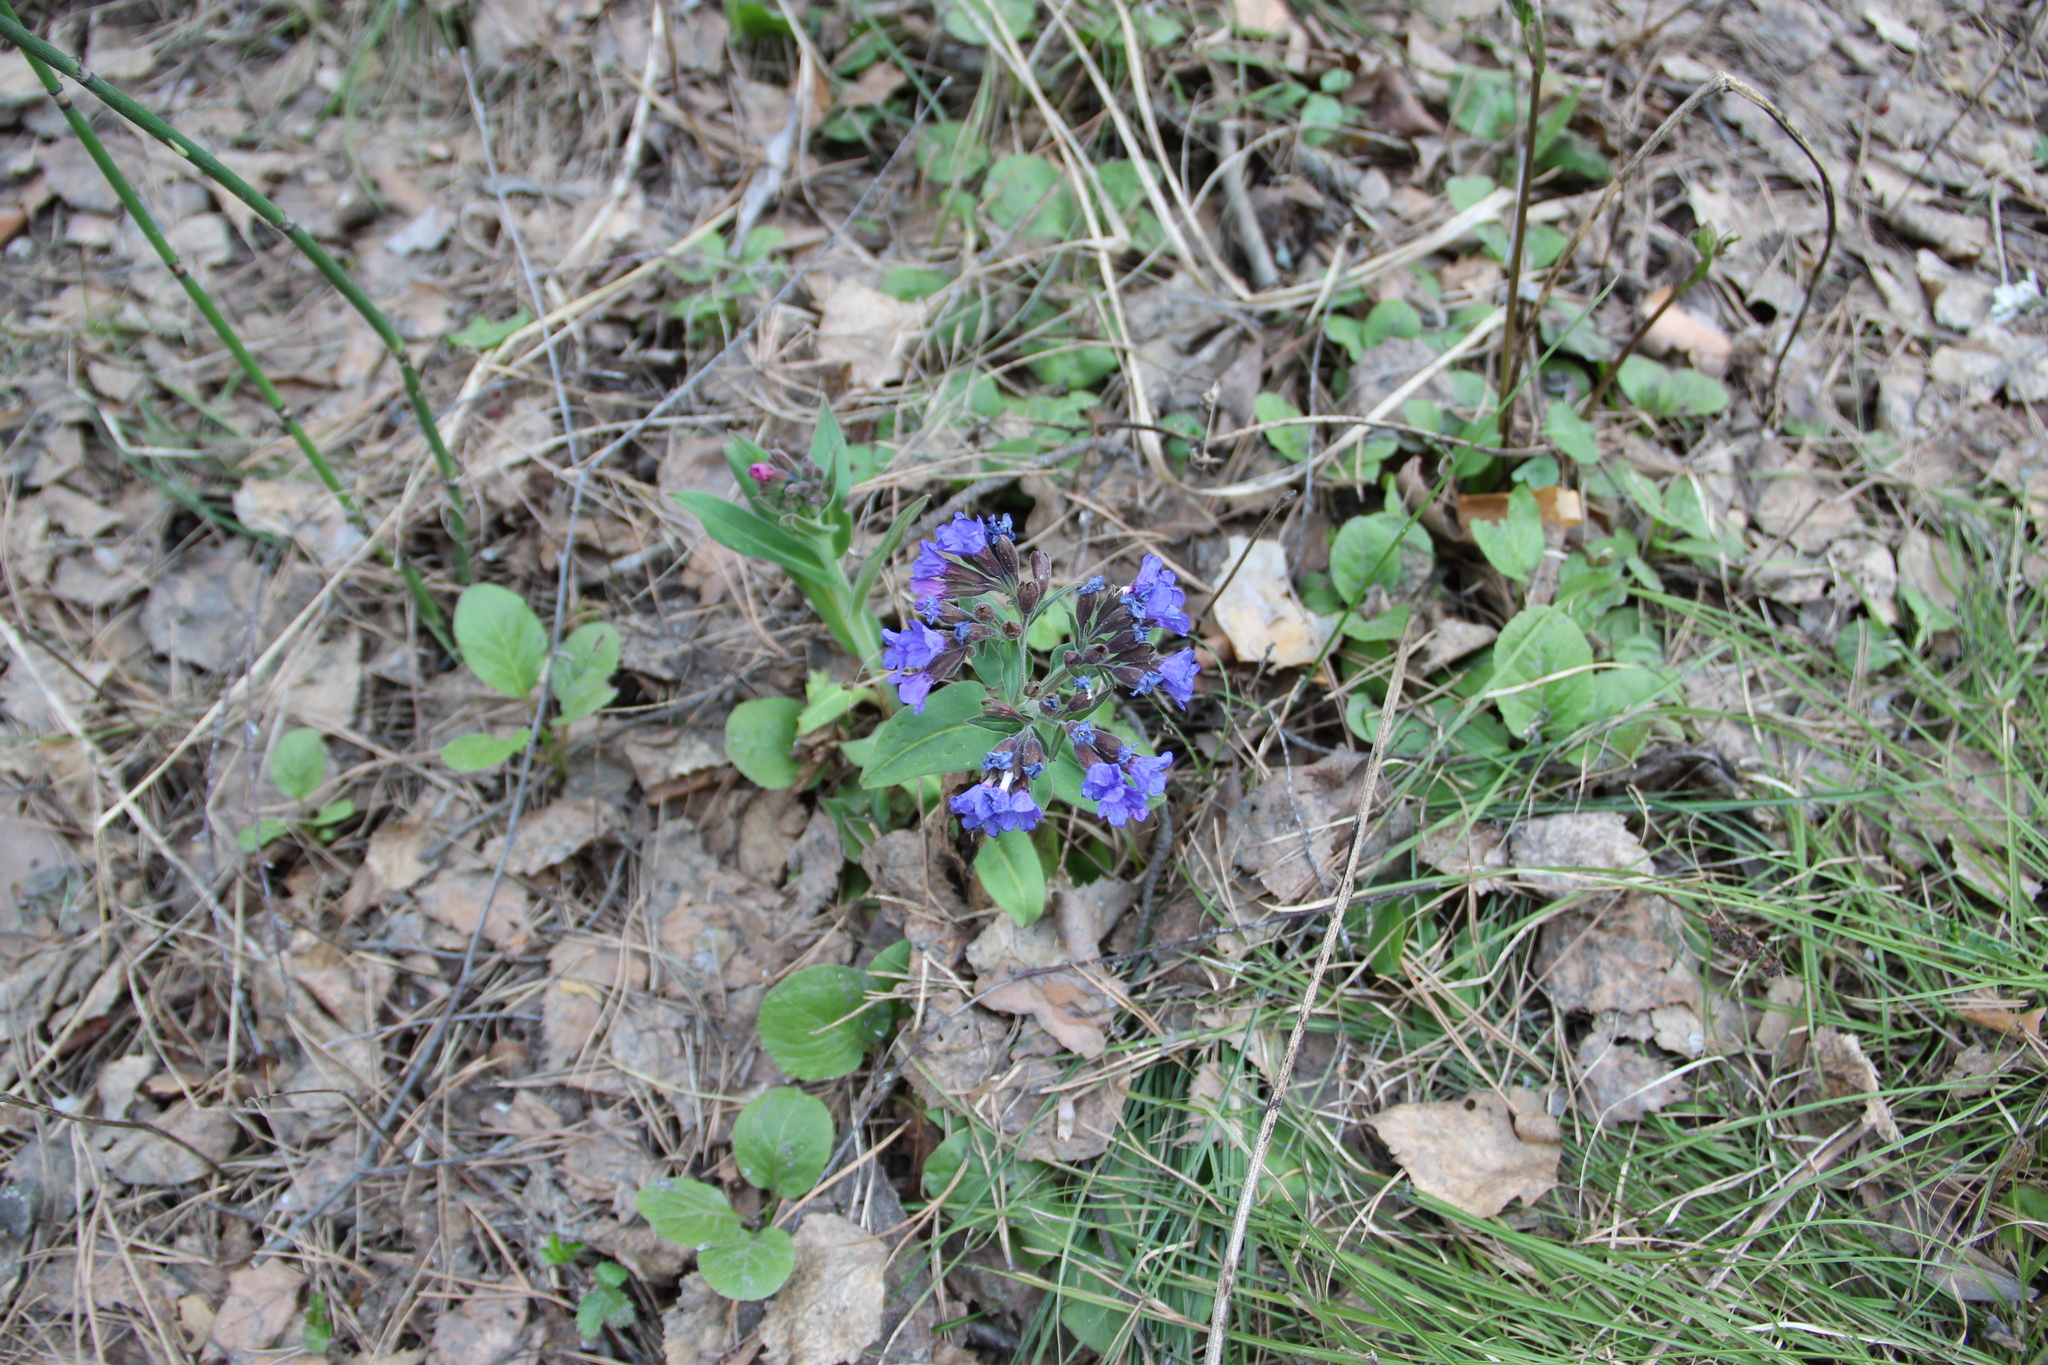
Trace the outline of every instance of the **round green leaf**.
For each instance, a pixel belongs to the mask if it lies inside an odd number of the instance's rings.
[[[495,584],[475,584],[463,591],[454,614],[454,631],[466,665],[481,681],[503,695],[524,700],[540,679],[548,648],[548,635],[536,614],[517,594]]]
[[[928,179],[942,185],[968,182],[989,164],[990,154],[987,148],[964,123],[942,120],[931,123],[920,137],[916,155],[921,169]]]
[[[566,722],[590,715],[610,702],[617,692],[608,683],[620,663],[621,643],[617,629],[606,622],[590,622],[564,638],[550,674],[550,688],[559,705],[561,721]]]
[[[520,727],[510,736],[500,740],[481,733],[461,736],[444,747],[440,756],[446,766],[457,772],[476,772],[496,766],[524,748],[531,736],[529,727]]]
[[[865,997],[865,975],[850,967],[822,964],[800,970],[770,989],[762,998],[757,1027],[763,1046],[784,1073],[799,1081],[831,1079],[851,1073],[860,1063],[870,1040],[861,1016]]]
[[[796,782],[801,772],[791,756],[803,703],[798,698],[770,697],[741,702],[729,715],[726,726],[726,750],[728,759],[749,779],[765,789],[786,789]]]
[[[1047,888],[1042,865],[1028,834],[1021,831],[1009,831],[985,841],[974,859],[975,872],[991,899],[1021,927],[1030,925],[1042,916],[1046,906]]]
[[[643,1187],[636,1196],[636,1208],[658,1235],[681,1246],[696,1247],[726,1238],[740,1229],[739,1219],[720,1190],[704,1182],[678,1178],[660,1178]]]
[[[1600,458],[1596,429],[1591,422],[1579,416],[1570,403],[1562,400],[1551,400],[1546,413],[1545,433],[1560,452],[1580,464],[1596,464]]]
[[[789,1277],[795,1264],[792,1237],[784,1230],[770,1227],[757,1234],[745,1234],[707,1246],[698,1254],[698,1270],[713,1290],[729,1299],[757,1300],[775,1293]]]
[[[281,735],[273,748],[269,764],[269,776],[280,792],[296,801],[307,800],[325,778],[328,758],[321,735],[315,730],[303,727],[290,730]]]
[[[1594,707],[1596,689],[1591,648],[1583,631],[1566,613],[1553,606],[1527,607],[1504,626],[1494,646],[1490,692],[1509,731],[1524,737],[1540,724],[1546,733],[1557,735],[1576,727]]]
[[[893,785],[926,775],[974,770],[1001,736],[974,723],[982,717],[982,703],[988,691],[981,683],[958,681],[931,694],[921,715],[904,707],[874,732],[872,756],[862,773],[861,786],[871,789]]]
[[[1421,582],[1433,568],[1433,547],[1427,532],[1401,512],[1385,511],[1349,519],[1340,530],[1331,548],[1329,570],[1332,584],[1344,602],[1359,601],[1370,583],[1392,589]]]
[[[809,1192],[822,1175],[833,1145],[834,1123],[823,1102],[795,1087],[779,1087],[769,1090],[748,1104],[735,1122],[732,1138],[733,1156],[742,1176],[755,1186],[783,1199],[795,1199]]]

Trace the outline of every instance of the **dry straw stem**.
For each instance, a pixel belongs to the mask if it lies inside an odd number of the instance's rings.
[[[368,539],[374,536],[368,521],[302,423],[292,415],[283,398],[204,287],[191,274],[84,115],[76,107],[49,66],[34,55],[24,52],[27,62],[155,254],[201,314],[319,478],[344,511],[351,525]],[[439,608],[418,570],[390,547],[379,545],[378,557],[400,572],[429,630],[453,653]],[[0,0],[0,20],[19,20],[8,0]]]
[[[1506,274],[1504,304],[1506,312],[1500,362],[1500,428],[1503,444],[1513,444],[1516,381],[1523,341],[1519,326],[1519,292],[1525,256],[1528,218],[1534,173],[1541,92],[1546,63],[1540,8],[1532,4],[1523,13],[1522,26],[1531,65],[1527,110],[1520,154],[1514,217]]]
[[[1553,265],[1530,314],[1539,318],[1566,267],[1591,230],[1659,143],[1693,110],[1713,95],[1732,92],[1758,106],[1788,135],[1813,165],[1825,200],[1826,226],[1824,244],[1785,342],[1776,360],[1766,392],[1766,408],[1776,393],[1782,367],[1810,309],[1837,236],[1837,203],[1834,189],[1822,162],[1807,140],[1793,127],[1771,99],[1725,71],[1700,87],[1668,116],[1609,183],[1590,212],[1585,213]]]
[[[320,244],[272,202],[200,145],[133,99],[84,68],[78,61],[24,27],[10,6],[0,5],[0,38],[17,46],[29,60],[51,67],[78,83],[123,117],[163,143],[253,210],[272,228],[286,236],[328,282],[374,330],[399,369],[418,424],[439,469],[444,486],[458,581],[467,586],[471,578],[469,533],[458,471],[438,428],[417,371],[396,328]],[[111,163],[102,163],[103,174]]]
[[[1295,1021],[1277,1073],[1271,1080],[1269,1097],[1253,1147],[1219,1270],[1206,1350],[1206,1365],[1221,1365],[1231,1306],[1246,1230],[1258,1191],[1264,1163],[1320,987],[1341,936],[1368,834],[1368,821],[1405,680],[1407,664],[1415,637],[1404,633],[1395,655],[1354,817],[1354,834],[1343,878],[1328,911],[1326,928],[1318,954],[1298,1004]]]

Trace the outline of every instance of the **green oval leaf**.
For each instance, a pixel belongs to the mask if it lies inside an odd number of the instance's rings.
[[[745,1234],[705,1247],[698,1255],[698,1269],[711,1289],[728,1298],[747,1301],[762,1299],[776,1292],[788,1278],[794,1267],[793,1239],[783,1229],[769,1228],[757,1234]]]
[[[932,774],[977,770],[981,759],[1001,736],[974,723],[981,718],[986,688],[977,682],[961,681],[932,693],[921,716],[904,707],[874,732],[873,756],[862,772],[861,785],[872,790]]]
[[[747,1104],[735,1122],[732,1137],[733,1156],[742,1176],[755,1186],[783,1199],[797,1199],[811,1190],[822,1175],[831,1152],[835,1129],[830,1113],[821,1100],[793,1087],[773,1087]]]
[[[281,735],[273,748],[268,769],[271,780],[280,792],[296,801],[306,801],[325,779],[328,757],[321,734],[314,730],[300,726]]]
[[[1579,464],[1596,464],[1600,458],[1596,429],[1592,423],[1579,415],[1569,402],[1559,399],[1550,401],[1545,420],[1545,433],[1560,452]]]
[[[547,633],[536,614],[517,594],[494,584],[474,584],[461,594],[454,617],[454,631],[466,665],[484,684],[513,699],[526,699],[540,679],[548,648]]]
[[[704,1182],[679,1178],[661,1178],[640,1189],[636,1197],[636,1208],[658,1235],[681,1246],[698,1247],[727,1237],[740,1230],[740,1222],[721,1190]]]
[[[1307,456],[1309,448],[1309,432],[1306,426],[1281,426],[1262,432],[1265,438],[1282,457],[1293,463],[1299,463]],[[1303,415],[1295,405],[1277,393],[1263,392],[1255,397],[1253,404],[1254,420],[1261,424],[1298,419]]]
[[[1524,737],[1540,725],[1547,734],[1562,734],[1577,726],[1594,706],[1596,691],[1592,652],[1584,632],[1560,609],[1550,606],[1526,608],[1504,626],[1494,646],[1490,692],[1509,731]]]
[[[452,770],[459,772],[477,772],[496,766],[524,748],[531,736],[529,727],[520,727],[509,737],[499,740],[483,734],[461,736],[444,747],[441,753],[442,762]]]
[[[791,755],[803,702],[790,697],[766,697],[742,702],[730,712],[726,726],[726,756],[749,780],[766,789],[786,789],[796,782],[801,773]]]
[[[1502,574],[1518,582],[1525,582],[1541,563],[1545,546],[1541,515],[1535,496],[1527,486],[1519,486],[1510,494],[1508,516],[1498,521],[1471,518],[1467,529],[1489,562]]]
[[[974,860],[975,872],[991,899],[1020,926],[1028,926],[1040,918],[1046,907],[1047,888],[1042,865],[1029,835],[1021,831],[1010,831],[984,841]]]
[[[1433,547],[1427,532],[1402,512],[1384,511],[1350,519],[1340,530],[1330,550],[1330,578],[1338,594],[1347,603],[1360,601],[1369,585],[1374,584],[1393,589],[1421,582],[1434,567]]]
[[[550,673],[550,689],[559,705],[558,725],[586,717],[611,702],[617,691],[608,682],[620,663],[621,645],[618,629],[605,622],[592,622],[577,629],[562,641]]]
[[[822,964],[800,970],[770,989],[762,998],[757,1027],[763,1047],[786,1074],[797,1080],[828,1080],[851,1073],[860,1063],[871,1040],[863,1019],[866,977],[851,967]]]
[[[532,321],[532,316],[524,307],[507,319],[495,321],[483,316],[477,317],[460,329],[447,335],[451,344],[475,350],[489,349],[497,346]]]

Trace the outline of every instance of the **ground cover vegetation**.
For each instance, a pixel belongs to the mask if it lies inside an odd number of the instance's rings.
[[[2044,1105],[2048,509],[2048,75],[2038,11],[1906,0],[1685,3],[1039,0],[433,0],[121,3],[0,7],[0,1278],[5,1359],[491,1365],[514,1361],[1023,1362],[2042,1360],[2048,1189],[2034,1150]]]

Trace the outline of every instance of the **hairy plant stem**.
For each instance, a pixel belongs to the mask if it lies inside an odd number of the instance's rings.
[[[419,376],[394,325],[329,254],[306,230],[199,144],[130,97],[84,68],[78,61],[25,28],[10,5],[0,6],[0,38],[18,47],[32,63],[77,130],[87,127],[82,115],[75,114],[50,76],[49,68],[77,82],[115,112],[170,147],[217,184],[253,209],[269,226],[286,236],[377,334],[398,367],[415,416],[443,479],[458,582],[467,585],[471,580],[469,533],[458,468],[442,439]],[[104,174],[113,166],[102,146],[95,158]]]
[[[1528,102],[1520,153],[1518,183],[1506,272],[1506,290],[1499,386],[1501,446],[1513,447],[1516,388],[1523,338],[1519,322],[1521,312],[1519,304],[1520,277],[1526,252],[1527,224],[1535,167],[1541,89],[1546,67],[1546,53],[1542,36],[1540,11],[1532,4],[1517,5],[1531,64]]]

